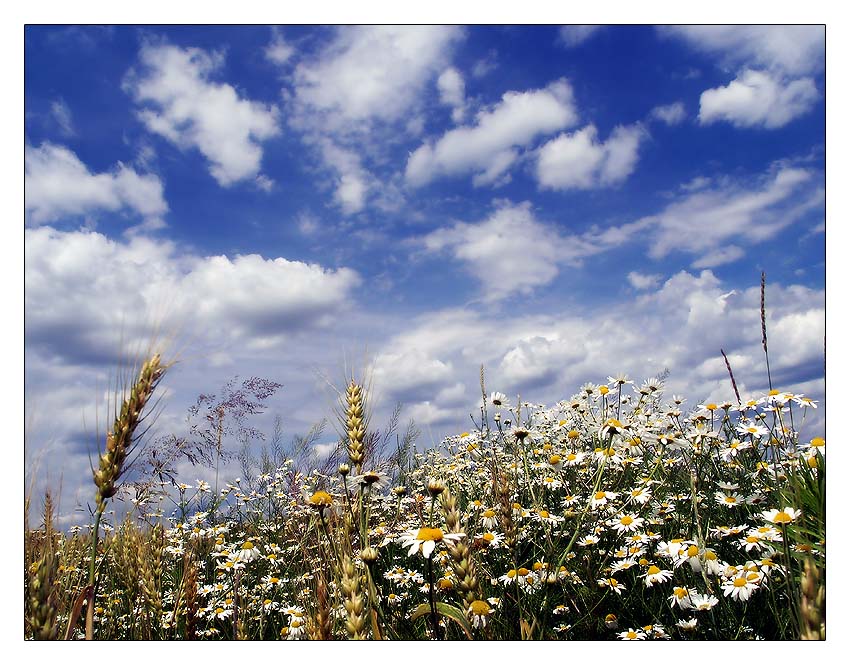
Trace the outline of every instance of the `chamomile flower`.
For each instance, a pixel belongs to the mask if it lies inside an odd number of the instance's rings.
[[[260,557],[260,551],[251,540],[246,540],[236,554],[236,561],[243,563],[249,563]]]
[[[485,509],[482,513],[481,519],[483,527],[488,530],[493,529],[498,525],[498,518],[497,514],[494,510],[490,509]]]
[[[489,532],[489,531],[476,536],[477,540],[486,547],[495,549],[501,547],[504,541],[504,535],[499,533]]]
[[[675,586],[673,592],[669,598],[671,608],[677,606],[681,609],[690,609],[693,605],[692,599],[697,593],[697,589],[693,588]]]
[[[480,629],[486,626],[489,615],[496,611],[487,601],[479,600],[474,600],[470,605],[468,611],[468,615],[475,629]]]
[[[709,594],[693,594],[690,599],[693,611],[708,611],[718,604],[719,599],[713,595]]]
[[[631,628],[618,634],[619,639],[626,641],[646,640],[647,635],[644,631],[640,629]]]
[[[620,596],[625,588],[624,585],[614,578],[603,578],[596,581],[599,587],[605,588],[609,588],[615,592]]]
[[[608,521],[607,524],[613,529],[617,531],[618,535],[635,531],[641,528],[644,522],[644,519],[634,514],[624,514]]]
[[[506,395],[500,392],[492,392],[489,399],[490,403],[494,406],[498,408],[506,407],[508,404],[508,399]]]
[[[727,579],[722,585],[724,596],[730,596],[734,599],[741,602],[746,602],[754,591],[759,588],[759,584],[763,576],[761,573],[742,571],[741,572]]]
[[[715,492],[715,500],[718,505],[724,506],[730,508],[740,506],[745,503],[745,498],[736,492],[731,493],[719,492]]]
[[[676,626],[686,633],[691,633],[696,631],[698,626],[698,621],[695,617],[688,620],[683,619],[678,621],[676,624]]]
[[[764,426],[751,423],[741,423],[736,428],[737,432],[743,435],[748,435],[757,438],[765,436],[769,433],[769,430]]]
[[[419,529],[413,529],[402,535],[399,542],[405,547],[409,547],[408,555],[411,556],[417,552],[421,552],[426,559],[430,557],[438,543],[446,541],[450,542],[462,539],[466,535],[463,533],[444,533],[441,529],[432,527],[423,527]]]
[[[673,572],[668,570],[663,570],[653,564],[648,568],[646,573],[643,576],[647,588],[657,584],[663,583],[673,578]]]
[[[797,519],[800,515],[801,511],[788,506],[781,510],[775,509],[765,511],[760,514],[765,521],[775,524],[787,524]]]
[[[591,500],[591,508],[598,508],[605,505],[610,501],[617,497],[617,493],[608,491],[600,491],[602,490],[596,492],[593,496]]]

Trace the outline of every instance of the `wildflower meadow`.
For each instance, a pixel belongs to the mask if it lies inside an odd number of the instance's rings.
[[[803,395],[772,389],[765,395],[736,395],[724,402],[688,405],[683,397],[665,394],[663,376],[636,382],[624,373],[581,386],[576,393],[549,405],[531,404],[488,389],[481,367],[481,403],[468,428],[426,451],[415,451],[415,428],[399,436],[396,419],[382,431],[370,422],[369,387],[354,377],[338,392],[338,443],[319,469],[309,469],[277,449],[265,450],[261,460],[244,460],[242,478],[186,482],[171,476],[167,460],[154,468],[146,483],[129,482],[118,492],[153,397],[170,366],[155,354],[142,364],[118,408],[93,477],[94,513],[90,524],[63,531],[53,528],[51,494],[44,496],[43,524],[28,526],[25,536],[25,637],[36,639],[158,640],[656,640],[825,639],[825,439],[800,440],[797,433],[817,403]],[[224,408],[213,404],[207,414],[208,464],[219,464]],[[122,518],[109,524],[107,508],[117,501],[125,508]],[[253,383],[254,397],[270,397],[275,387]],[[174,439],[170,454],[183,453]],[[170,450],[160,442],[160,460]]]

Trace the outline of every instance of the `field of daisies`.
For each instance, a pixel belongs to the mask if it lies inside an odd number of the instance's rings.
[[[368,390],[354,378],[339,391],[337,448],[318,469],[272,449],[240,478],[188,482],[173,477],[164,462],[143,490],[125,478],[147,407],[168,367],[155,355],[140,367],[117,412],[94,476],[95,513],[90,524],[65,531],[54,529],[50,495],[45,497],[42,524],[28,525],[25,536],[25,638],[32,639],[159,640],[792,640],[825,638],[825,439],[800,440],[797,433],[817,404],[807,397],[778,390],[750,398],[695,405],[665,394],[662,379],[634,382],[624,374],[581,387],[577,393],[550,406],[524,403],[488,389],[481,376],[481,406],[469,429],[424,452],[416,452],[411,435],[393,435],[395,425],[380,432],[369,421]],[[220,462],[223,411],[212,410],[207,422],[207,463]]]

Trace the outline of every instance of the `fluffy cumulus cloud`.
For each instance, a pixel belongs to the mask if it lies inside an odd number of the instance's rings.
[[[821,96],[813,76],[822,72],[825,64],[825,31],[823,26],[811,25],[769,26],[676,26],[661,29],[666,33],[683,39],[694,48],[719,58],[720,66],[739,69],[737,75],[729,84],[704,91],[700,98],[700,121],[703,125],[723,120],[741,128],[763,127],[769,129],[779,128],[810,111]]]
[[[617,126],[605,142],[598,141],[596,126],[590,125],[571,134],[563,133],[540,148],[537,155],[536,176],[541,188],[558,190],[573,189],[587,189],[615,185],[623,181],[634,171],[638,158],[638,150],[645,131],[639,126]]]
[[[385,25],[381,26],[350,26],[338,30],[334,39],[315,59],[299,63],[295,71],[295,95],[299,124],[320,123],[329,131],[349,133],[365,131],[362,123],[372,121],[397,121],[416,105],[425,86],[445,68],[452,47],[463,35],[462,29],[454,26],[411,26]]]
[[[337,30],[329,43],[316,55],[298,63],[293,73],[294,91],[286,94],[289,101],[289,123],[302,137],[326,169],[334,174],[334,201],[345,215],[362,211],[374,196],[380,198],[373,187],[375,179],[370,172],[369,159],[381,160],[384,149],[396,143],[399,135],[419,133],[422,125],[421,109],[425,90],[446,72],[452,48],[463,37],[463,30],[455,26],[349,26]],[[442,78],[449,99],[456,100],[458,82]],[[459,106],[455,112],[463,114]]]
[[[503,178],[519,158],[522,150],[541,136],[572,126],[577,120],[572,88],[566,80],[560,79],[545,88],[523,92],[512,91],[505,93],[497,104],[478,112],[474,124],[450,130],[435,142],[422,144],[409,158],[406,169],[406,181],[413,186],[422,186],[439,177],[474,173],[474,185],[492,184]]]
[[[386,346],[397,356],[416,352],[418,361],[432,367],[451,366],[452,372],[439,382],[439,373],[424,386],[398,380],[383,385],[392,398],[401,399],[427,417],[431,425],[441,424],[456,432],[477,409],[479,367],[484,363],[488,390],[500,390],[513,397],[520,393],[524,399],[552,402],[572,395],[584,381],[604,382],[609,373],[626,372],[637,382],[668,370],[667,392],[686,395],[689,408],[706,399],[735,399],[719,349],[724,348],[732,363],[739,389],[746,395],[768,390],[761,343],[760,292],[758,283],[739,291],[730,289],[709,270],[697,273],[681,272],[648,289],[634,300],[619,302],[617,307],[566,311],[527,317],[503,317],[453,309],[430,313],[413,322],[411,329],[391,339]],[[823,398],[824,291],[795,286],[768,285],[767,325],[771,339],[771,373],[784,390],[803,392],[818,400]],[[464,394],[442,404],[437,397],[442,390],[460,392],[456,385],[460,380]]]
[[[147,128],[182,149],[197,148],[210,163],[209,171],[220,185],[229,186],[239,181],[256,178],[260,170],[263,152],[262,142],[279,134],[277,107],[242,98],[233,86],[212,79],[223,63],[223,56],[196,48],[180,48],[175,46],[147,44],[140,50],[140,65],[126,77],[124,87],[141,107],[137,115]]]
[[[779,128],[809,111],[820,96],[814,81],[810,77],[785,82],[764,72],[747,69],[726,86],[706,90],[701,94],[699,120],[701,124],[709,124],[720,121],[726,121],[737,127],[763,127],[769,129]]]
[[[436,230],[422,240],[428,252],[448,252],[471,271],[481,284],[484,300],[495,301],[517,293],[528,293],[535,288],[550,283],[558,273],[558,263],[566,258],[562,251],[566,244],[556,230],[541,223],[534,216],[529,203],[517,204],[501,203],[491,216],[479,223],[458,222],[454,226]]]
[[[110,172],[94,173],[68,148],[50,143],[44,143],[37,147],[26,145],[25,150],[25,210],[27,223],[37,225],[61,221],[68,218],[95,217],[103,213],[125,212],[140,218],[150,226],[162,226],[162,216],[169,210],[163,195],[163,186],[159,178],[151,174],[141,174],[119,162]]]
[[[302,330],[323,326],[344,306],[349,293],[360,281],[359,275],[348,269],[329,270],[318,265],[256,255],[229,257],[179,254],[171,243],[138,237],[122,243],[93,232],[62,232],[46,226],[26,231],[25,303],[27,345],[70,362],[109,363],[120,356],[122,341],[126,347],[141,344],[158,328],[197,340],[216,340],[224,344],[238,343],[272,344]]]

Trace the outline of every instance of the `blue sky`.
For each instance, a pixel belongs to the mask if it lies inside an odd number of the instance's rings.
[[[486,365],[488,388],[548,405],[573,394],[582,383],[626,371],[637,382],[669,369],[668,392],[686,395],[687,405],[733,397],[720,350],[726,350],[743,394],[766,390],[759,315],[759,275],[767,273],[768,331],[774,384],[819,400],[810,437],[823,431],[825,304],[825,55],[823,26],[256,26],[31,26],[25,30],[25,266],[27,461],[46,470],[40,482],[62,483],[64,511],[89,498],[88,456],[105,392],[123,355],[144,345],[155,329],[174,337],[181,361],[169,375],[159,429],[177,432],[197,393],[214,391],[233,376],[261,375],[285,384],[269,409],[282,414],[289,435],[330,414],[332,399],[323,376],[341,385],[346,367],[370,367],[377,425],[398,401],[423,430],[420,446],[467,428],[477,403],[479,365]]]

